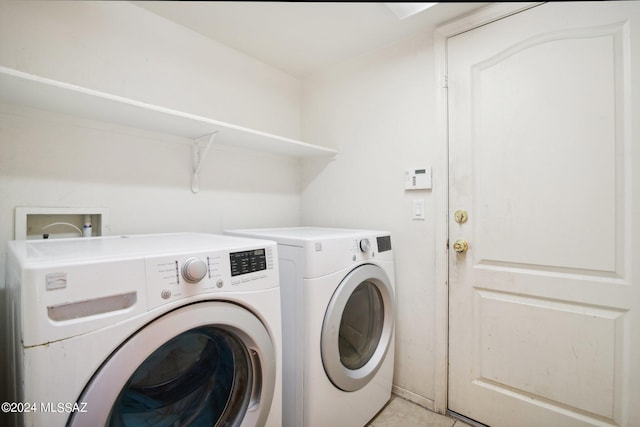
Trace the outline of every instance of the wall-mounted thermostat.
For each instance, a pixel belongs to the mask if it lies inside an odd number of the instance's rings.
[[[425,168],[413,169],[405,170],[405,190],[409,190],[432,189],[432,182],[431,167]]]

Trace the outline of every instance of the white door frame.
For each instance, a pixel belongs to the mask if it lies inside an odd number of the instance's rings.
[[[449,301],[448,294],[449,261],[448,254],[449,214],[448,197],[449,193],[448,142],[447,50],[447,39],[459,34],[539,5],[540,1],[530,3],[496,3],[437,28],[434,33],[434,40],[436,103],[436,164],[440,166],[434,169],[434,180],[438,186],[438,190],[435,194],[435,245],[436,249],[435,270],[435,318],[436,326],[435,330],[434,403],[434,411],[442,414],[446,413],[448,406],[448,308]]]

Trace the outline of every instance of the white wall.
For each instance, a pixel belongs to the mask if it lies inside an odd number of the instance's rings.
[[[434,313],[435,277],[434,250],[434,193],[440,190],[439,182],[434,182],[434,190],[408,191],[403,190],[403,172],[405,168],[431,166],[438,169],[434,144],[435,134],[434,56],[432,36],[427,33],[335,66],[304,81],[303,90],[303,139],[310,142],[334,147],[339,150],[338,158],[323,169],[309,162],[303,170],[302,224],[383,229],[391,231],[396,265],[397,312],[395,385],[398,392],[428,407],[433,406],[434,390],[434,346],[435,330]],[[413,199],[425,199],[426,221],[416,221],[411,218]]]
[[[298,225],[300,212],[300,165],[295,160],[223,147],[212,149],[202,169],[200,192],[193,195],[190,189],[191,152],[190,141],[171,136],[0,104],[0,277],[4,278],[6,240],[13,239],[14,209],[18,206],[77,207],[106,207],[110,211],[111,234],[187,231],[220,232],[226,228]],[[43,76],[292,138],[300,138],[300,81],[288,75],[126,2],[38,2],[0,1],[0,65]]]

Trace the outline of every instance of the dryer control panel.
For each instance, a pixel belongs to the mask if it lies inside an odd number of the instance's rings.
[[[147,278],[147,295],[149,308],[157,307],[175,300],[206,295],[213,293],[252,291],[277,287],[279,282],[277,264],[273,262],[277,257],[275,243],[273,246],[253,247],[249,249],[199,253],[174,256],[153,257],[145,259]]]

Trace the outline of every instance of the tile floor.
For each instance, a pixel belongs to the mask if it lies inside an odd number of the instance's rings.
[[[467,424],[459,420],[432,412],[422,407],[402,398],[394,395],[391,400],[366,427],[467,427],[472,427]]]

